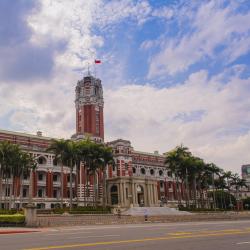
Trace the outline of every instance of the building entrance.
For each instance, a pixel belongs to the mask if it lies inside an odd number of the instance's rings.
[[[137,188],[137,197],[139,206],[141,206],[141,207],[145,205],[144,194],[144,190],[142,186],[140,185],[138,185]]]

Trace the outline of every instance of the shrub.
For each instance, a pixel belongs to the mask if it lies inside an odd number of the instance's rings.
[[[6,223],[6,224],[8,223],[12,224],[12,223],[16,224],[20,224],[24,223],[25,219],[25,216],[21,214],[15,214],[11,215],[5,214],[4,215],[0,215],[0,223]]]
[[[9,210],[5,210],[3,209],[1,210],[0,211],[0,215],[3,214],[9,214],[10,215],[18,213],[23,213],[23,211],[18,211],[14,209]]]
[[[111,208],[109,207],[104,208],[102,207],[93,207],[88,206],[84,207],[78,207],[72,208],[71,212],[70,209],[68,207],[66,208],[45,209],[39,209],[38,212],[40,214],[52,214],[50,213],[58,214],[62,214],[66,212],[72,214],[106,214],[111,213]]]

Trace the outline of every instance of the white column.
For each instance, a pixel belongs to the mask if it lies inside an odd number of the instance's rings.
[[[134,184],[135,198],[135,204],[138,205],[138,201],[137,192],[137,187],[136,189],[137,184]]]
[[[123,185],[123,193],[124,201],[124,205],[126,205],[127,201],[126,203],[127,199],[126,201],[126,192],[125,183],[121,184]]]
[[[119,185],[120,187],[120,192],[121,198],[120,202],[122,206],[124,202],[124,196],[123,198],[124,194],[123,191],[124,193],[123,189],[123,186],[121,182]]]

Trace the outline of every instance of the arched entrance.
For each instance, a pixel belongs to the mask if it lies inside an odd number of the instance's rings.
[[[116,185],[113,185],[110,190],[111,200],[111,205],[117,205],[118,203],[118,189]]]
[[[144,192],[144,190],[142,186],[140,185],[138,185],[137,188],[137,198],[139,206],[141,206],[141,207],[145,205]]]

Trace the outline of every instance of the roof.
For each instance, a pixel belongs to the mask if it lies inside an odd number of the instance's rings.
[[[153,153],[145,152],[141,151],[133,150],[132,153],[141,154],[153,156],[160,157],[164,157],[164,155]]]
[[[28,137],[36,139],[49,140],[55,139],[51,137],[41,136],[35,135],[22,132],[17,132],[5,130],[0,129],[0,134],[6,134],[19,136]]]

